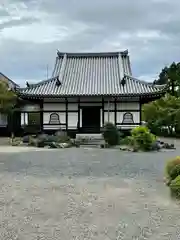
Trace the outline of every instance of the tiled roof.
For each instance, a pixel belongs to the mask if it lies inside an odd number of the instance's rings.
[[[58,52],[54,69],[53,71],[52,78],[41,82],[37,84],[33,84],[26,88],[22,88],[18,90],[19,94],[29,96],[73,96],[86,96],[109,95],[119,96],[123,95],[134,95],[158,93],[162,91],[162,87],[156,86],[152,84],[138,80],[132,77],[130,62],[127,50],[126,52],[104,53],[62,53]]]

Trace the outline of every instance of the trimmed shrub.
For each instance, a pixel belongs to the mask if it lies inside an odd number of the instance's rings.
[[[131,134],[130,141],[133,146],[137,148],[145,151],[149,151],[152,150],[152,146],[153,144],[156,140],[156,136],[152,134],[146,126],[139,126],[135,128],[131,131]]]
[[[120,145],[131,145],[132,144],[132,140],[131,136],[127,136],[125,137],[120,139]]]
[[[180,196],[180,175],[178,176],[173,180],[171,182],[169,186],[171,191],[172,196],[175,196],[179,198]]]
[[[120,140],[120,136],[119,132],[117,128],[114,124],[110,123],[106,123],[104,127],[103,134],[103,135],[105,142],[109,144],[109,146],[114,146],[119,144]]]
[[[37,136],[37,139],[40,141],[48,141],[48,139],[49,135],[47,134],[41,134]]]
[[[172,172],[173,168],[177,166],[178,165],[180,165],[180,156],[177,156],[177,157],[168,161],[166,165],[165,170],[166,178],[167,176],[170,180],[171,178]]]
[[[30,136],[28,145],[31,146],[36,146],[37,144],[37,139],[31,136]]]
[[[24,136],[23,135],[22,142],[25,143],[29,143],[30,136],[28,135]]]
[[[38,140],[36,144],[37,147],[40,148],[44,148],[45,146],[45,145],[44,141]]]
[[[170,174],[169,175],[171,180],[174,180],[179,174],[180,176],[180,164],[179,164],[175,166],[174,166],[170,172]]]

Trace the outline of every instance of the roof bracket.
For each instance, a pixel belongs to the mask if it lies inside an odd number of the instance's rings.
[[[124,86],[126,83],[126,77],[125,74],[121,81],[121,85]]]
[[[30,86],[31,85],[27,82],[26,81],[26,85],[29,89]]]
[[[56,79],[56,84],[57,86],[61,86],[62,85],[61,80],[60,82],[58,75]]]
[[[128,55],[128,49],[124,50],[126,51],[121,52],[121,55],[125,57],[126,56]]]

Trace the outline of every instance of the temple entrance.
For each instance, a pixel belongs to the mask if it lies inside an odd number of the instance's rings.
[[[100,107],[96,107],[96,106],[94,107],[83,107],[82,110],[82,132],[87,133],[99,133],[100,131]]]

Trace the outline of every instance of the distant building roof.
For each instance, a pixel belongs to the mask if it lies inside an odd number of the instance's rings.
[[[15,86],[18,87],[20,86],[12,80],[1,72],[0,71],[0,76],[3,76],[5,78]]]
[[[48,97],[79,96],[96,96],[100,95],[113,96],[137,95],[158,93],[162,92],[164,86],[158,86],[136,79],[132,77],[131,66],[127,49],[126,51],[122,52],[94,53],[65,53],[57,52],[56,60],[52,76],[50,79],[34,84],[28,84],[29,87],[17,89],[20,95],[31,96]]]

